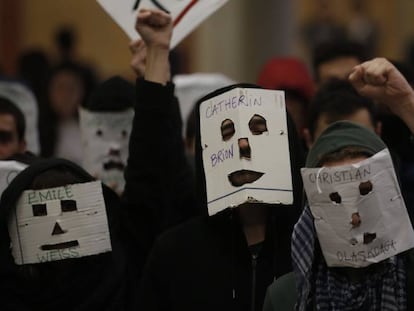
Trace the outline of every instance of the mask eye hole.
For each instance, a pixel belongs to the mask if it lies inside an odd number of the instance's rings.
[[[250,130],[253,135],[260,135],[263,133],[268,131],[267,127],[267,123],[265,118],[264,117],[257,114],[255,114],[250,120],[248,124]]]
[[[103,136],[103,131],[101,129],[97,129],[96,134],[98,137],[99,137]]]
[[[68,212],[77,211],[77,206],[76,201],[72,200],[62,200],[61,203],[61,208],[62,212]]]
[[[369,181],[365,182],[361,182],[359,186],[359,190],[361,195],[363,196],[369,194],[373,189],[373,184]]]
[[[225,119],[221,124],[221,132],[223,141],[227,141],[232,138],[235,133],[235,129],[233,121],[229,119]]]
[[[330,193],[329,198],[330,196],[331,201],[335,204],[341,204],[342,200],[342,199],[339,193],[337,192],[333,192],[335,193]]]
[[[36,216],[45,216],[47,215],[47,211],[46,204],[34,204],[33,206],[32,204],[33,215]]]

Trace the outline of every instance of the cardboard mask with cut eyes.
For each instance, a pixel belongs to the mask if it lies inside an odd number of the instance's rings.
[[[134,114],[133,109],[117,112],[93,112],[80,107],[80,125],[84,150],[83,167],[92,175],[101,180],[118,193],[122,193],[124,188],[125,183],[123,173],[127,161],[129,137],[132,126],[132,122]]]
[[[61,187],[38,190],[27,190],[23,192],[19,199],[15,210],[9,218],[9,232],[14,260],[17,265],[41,263],[99,254],[111,251],[111,243],[107,218],[101,183],[97,181],[85,183],[69,185]]]
[[[303,168],[301,172],[307,197],[313,217],[317,234],[325,260],[328,266],[351,267],[364,267],[383,260],[414,247],[414,234],[400,190],[388,149],[384,149],[370,158],[354,164],[333,167],[311,168]]]
[[[283,92],[253,88],[236,88],[200,103],[200,122],[201,142],[204,171],[206,179],[207,197],[209,214],[211,215],[229,207],[234,207],[246,202],[255,202],[285,204],[291,204],[293,200],[291,171],[289,151],[286,110]]]

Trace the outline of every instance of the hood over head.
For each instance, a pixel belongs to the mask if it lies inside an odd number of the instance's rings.
[[[87,184],[95,180],[90,174],[72,162],[61,159],[31,159],[30,166],[17,175],[2,194],[0,205],[0,231],[1,239],[0,250],[2,254],[0,262],[0,290],[6,294],[5,306],[22,310],[32,310],[35,306],[47,310],[58,309],[63,302],[68,309],[85,310],[98,307],[113,305],[101,297],[107,297],[113,301],[117,300],[119,295],[123,295],[125,279],[124,271],[126,263],[119,233],[119,198],[111,189],[102,184],[97,184],[98,190],[101,186],[107,218],[107,227],[109,227],[111,251],[88,256],[79,257],[69,255],[77,248],[58,248],[50,251],[38,263],[22,264],[16,264],[10,246],[11,237],[8,228],[8,220],[16,211],[16,207],[23,192],[29,189],[48,189],[56,187],[62,187],[72,184]],[[54,228],[52,234],[66,233],[66,230],[61,230],[60,226],[67,223],[57,221],[59,229]],[[55,178],[48,172],[58,172],[59,178]],[[85,229],[85,224],[81,221],[79,227]],[[32,232],[34,236],[39,232]],[[50,204],[46,206],[49,211]]]
[[[135,89],[133,84],[124,79],[119,76],[114,76],[98,85],[92,92],[85,106],[85,108],[91,111],[99,112],[110,111],[120,111],[129,109],[134,107],[135,103]]]

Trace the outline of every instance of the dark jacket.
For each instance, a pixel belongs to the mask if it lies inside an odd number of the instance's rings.
[[[145,267],[140,294],[140,310],[261,310],[266,288],[271,283],[275,276],[279,276],[291,270],[290,249],[290,238],[294,224],[300,214],[302,189],[299,169],[303,163],[303,157],[294,130],[290,130],[289,137],[293,154],[291,158],[295,201],[293,205],[270,206],[265,240],[257,253],[250,251],[240,223],[237,209],[227,209],[212,216],[203,215],[166,232],[156,241]],[[164,108],[159,108],[166,113],[169,109],[172,114],[156,120],[157,124],[165,130],[154,134],[152,144],[164,143],[165,160],[172,155],[176,162],[166,162],[163,170],[168,171],[175,170],[179,172],[185,171],[180,165],[186,167],[184,149],[165,149],[168,141],[174,141],[174,137],[169,136],[177,130],[165,131],[167,125],[177,124],[173,119],[179,117],[171,110],[172,104],[172,87],[153,84],[154,92],[159,96],[163,95],[171,100],[163,102]],[[183,210],[201,206],[206,210],[203,184],[197,178],[197,186],[204,194],[199,192],[196,201],[192,192],[193,185],[188,184],[188,176],[176,175],[182,180],[177,180],[172,191],[163,192],[169,187],[158,188],[159,201],[182,202]],[[147,102],[139,105],[151,105],[150,96]],[[155,149],[163,146],[150,146]],[[199,161],[196,168],[200,168]],[[147,145],[144,149],[151,148]],[[201,158],[199,153],[197,159]]]
[[[285,226],[277,228],[272,226],[277,221],[269,221],[266,238],[256,256],[249,251],[238,217],[237,211],[227,209],[212,216],[199,217],[163,234],[156,243],[147,263],[144,275],[141,302],[142,310],[261,310],[266,288],[273,280],[275,276],[279,276],[290,270],[290,261],[288,239],[288,231]]]
[[[164,87],[138,78],[137,83],[137,100],[129,146],[129,156],[125,176],[126,183],[124,193],[121,199],[122,203],[121,209],[125,231],[128,235],[133,237],[133,244],[128,248],[129,254],[141,269],[144,264],[145,259],[158,235],[167,229],[201,214],[201,209],[195,203],[193,176],[192,168],[188,165],[185,155],[182,151],[184,147],[182,136],[182,125],[178,103],[174,95],[174,87],[171,83]],[[136,277],[140,278],[140,268]]]

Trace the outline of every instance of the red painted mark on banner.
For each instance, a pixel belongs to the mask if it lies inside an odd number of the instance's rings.
[[[175,27],[182,19],[188,12],[199,0],[192,0],[181,12],[174,21],[173,26]]]

